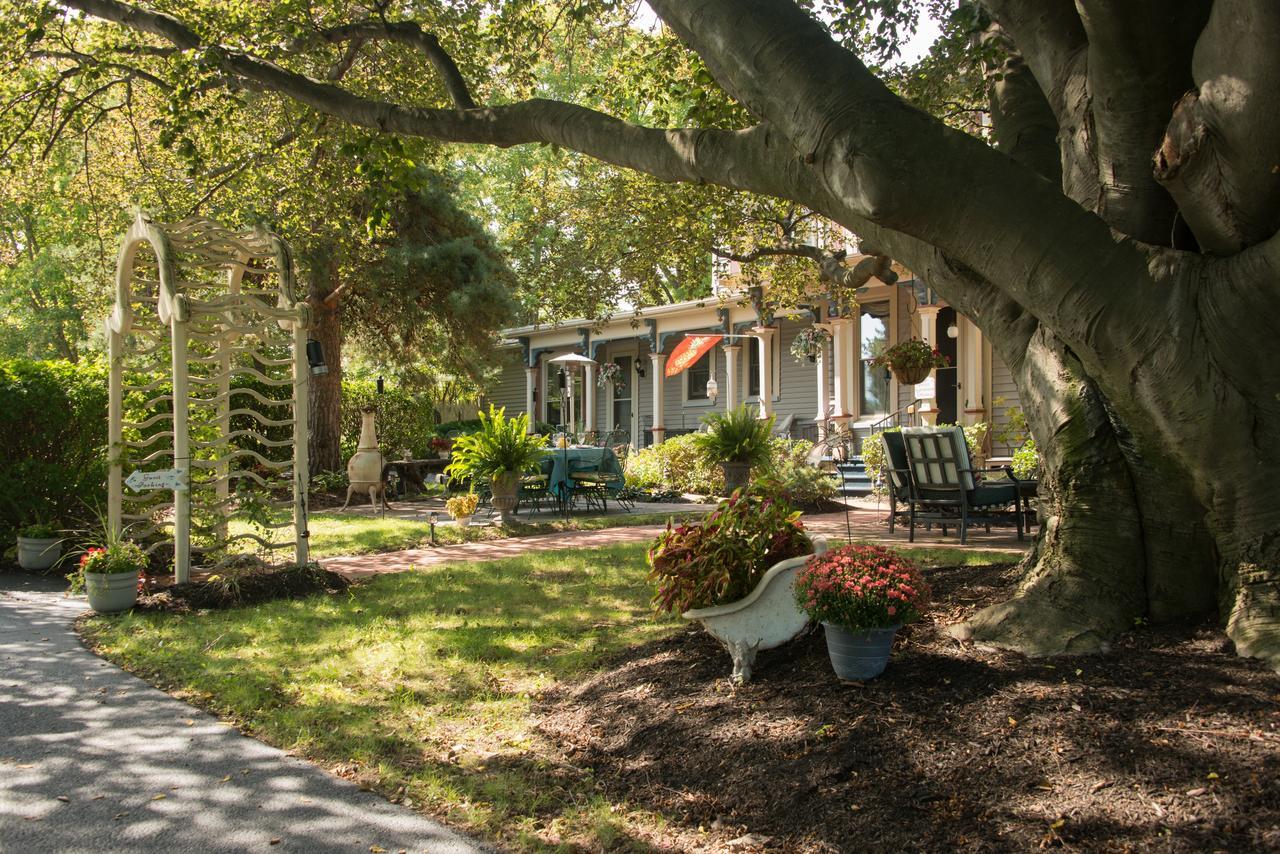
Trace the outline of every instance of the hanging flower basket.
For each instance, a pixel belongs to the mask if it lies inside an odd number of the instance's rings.
[[[950,363],[949,358],[919,339],[915,338],[893,345],[871,361],[873,365],[890,369],[900,383],[914,385],[924,381],[935,368],[947,367]]]
[[[831,333],[825,328],[812,326],[801,330],[792,341],[790,351],[797,362],[814,362],[824,346],[833,339]]]
[[[924,365],[926,366],[910,366],[891,369],[899,382],[908,385],[914,385],[923,382],[929,375],[933,369],[932,366]]]
[[[621,379],[622,371],[622,366],[616,362],[606,362],[599,366],[597,377],[597,386],[602,387],[616,383]]]

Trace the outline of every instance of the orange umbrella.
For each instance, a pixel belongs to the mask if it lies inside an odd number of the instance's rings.
[[[725,337],[722,335],[690,335],[678,344],[666,362],[665,376],[672,377],[677,375],[696,362]]]

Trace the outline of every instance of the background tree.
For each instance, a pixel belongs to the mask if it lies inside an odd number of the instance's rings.
[[[246,11],[242,4],[189,3],[173,18],[166,3],[134,5],[113,0],[65,0],[60,6],[123,25],[92,57],[172,80],[190,64],[206,69],[191,104],[215,89],[234,101],[242,91],[264,92],[381,134],[503,146],[547,142],[665,180],[746,190],[795,202],[829,217],[907,265],[980,326],[1018,377],[1033,433],[1046,454],[1047,519],[1017,598],[976,616],[968,630],[977,639],[1039,653],[1099,649],[1136,618],[1178,619],[1216,606],[1239,650],[1280,665],[1280,507],[1273,488],[1280,469],[1280,367],[1275,358],[1275,301],[1280,292],[1280,175],[1274,164],[1280,6],[1247,0],[1116,3],[1105,0],[992,0],[962,11],[998,24],[1004,72],[993,88],[991,145],[907,104],[851,48],[876,47],[867,11],[917,11],[926,4],[883,0],[650,0],[681,46],[659,43],[702,88],[731,95],[733,108],[701,126],[666,128],[607,115],[589,91],[571,101],[539,96],[536,71],[550,20],[582,21],[613,3],[407,5],[386,17],[347,3]],[[379,46],[372,55],[416,72],[338,87],[315,78],[353,31]],[[46,46],[51,22],[79,23],[22,3],[5,53],[20,58]],[[76,59],[58,73],[86,67]]]

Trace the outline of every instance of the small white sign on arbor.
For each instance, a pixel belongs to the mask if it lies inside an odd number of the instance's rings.
[[[106,324],[110,358],[108,525],[154,551],[172,537],[175,575],[180,583],[189,580],[194,543],[211,570],[235,559],[228,549],[237,540],[254,540],[262,553],[272,555],[289,550],[298,565],[308,560],[305,509],[308,469],[307,304],[295,298],[292,258],[286,243],[267,231],[231,232],[207,220],[191,219],[163,227],[141,212],[124,238],[118,258],[115,307]],[[251,523],[232,530],[228,523],[239,515]]]

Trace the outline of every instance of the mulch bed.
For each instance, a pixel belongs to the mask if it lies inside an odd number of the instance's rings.
[[[300,598],[318,593],[336,593],[347,589],[351,583],[343,576],[315,565],[267,571],[236,571],[191,582],[163,587],[139,596],[136,610],[184,613],[194,610],[240,607],[278,599]]]
[[[963,645],[943,633],[942,626],[1010,595],[1018,577],[1012,567],[942,568],[928,572],[940,605],[931,620],[904,629],[886,674],[868,684],[842,683],[832,673],[820,630],[758,657],[753,683],[735,688],[728,680],[729,656],[699,629],[630,650],[594,678],[550,692],[539,701],[540,730],[561,745],[570,764],[589,769],[611,797],[667,816],[681,837],[702,827],[707,850],[760,849],[806,852],[1073,849],[1079,850],[1280,851],[1280,678],[1257,662],[1237,658],[1222,632],[1211,626],[1137,630],[1117,640],[1112,655],[1035,659]]]

